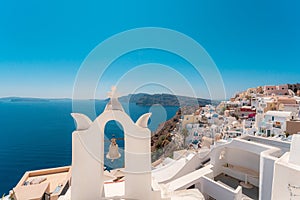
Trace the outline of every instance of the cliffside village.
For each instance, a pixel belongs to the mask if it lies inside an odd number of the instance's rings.
[[[300,133],[300,115],[299,111],[300,101],[300,84],[284,84],[286,85],[268,86],[260,86],[256,88],[250,88],[243,92],[238,93],[227,101],[223,101],[217,106],[207,105],[190,114],[182,115],[179,123],[178,130],[184,135],[186,144],[198,145],[203,137],[212,138],[212,143],[217,140],[234,138],[246,134],[267,137],[272,137],[279,140],[290,141],[293,134]]]

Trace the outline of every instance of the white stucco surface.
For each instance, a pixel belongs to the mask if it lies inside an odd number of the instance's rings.
[[[72,115],[76,121],[77,130],[73,132],[72,139],[72,189],[71,196],[72,200],[93,199],[101,199],[105,177],[103,169],[104,165],[104,131],[106,123],[112,120],[119,122],[123,128],[124,132],[125,150],[125,169],[123,170],[125,177],[124,183],[119,183],[115,185],[106,186],[107,194],[113,194],[109,187],[119,187],[124,184],[123,190],[114,191],[117,194],[122,194],[127,198],[151,200],[154,194],[151,188],[151,152],[150,143],[151,133],[147,126],[148,119],[152,115],[149,113],[142,115],[135,124],[130,117],[125,112],[115,96],[115,90],[110,95],[111,99],[102,113],[91,123],[86,115],[73,113]]]
[[[274,175],[272,193],[272,200],[293,199],[298,200],[296,199],[300,199],[300,163],[299,165],[300,160],[299,153],[300,139],[300,135],[293,135],[291,149],[291,151],[286,153],[280,158],[275,162]]]

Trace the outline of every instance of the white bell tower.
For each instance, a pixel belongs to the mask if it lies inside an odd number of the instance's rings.
[[[104,180],[104,174],[103,170],[104,164],[104,127],[108,121],[114,120],[120,123],[124,130],[125,150],[124,148],[125,164],[125,194],[122,198],[151,200],[154,199],[160,199],[160,194],[157,194],[157,191],[152,191],[151,164],[151,150],[150,146],[151,132],[147,127],[147,123],[152,113],[147,113],[143,115],[134,123],[130,117],[125,113],[123,108],[116,95],[116,89],[114,86],[109,94],[110,99],[103,113],[98,116],[93,123],[86,115],[75,113],[71,113],[76,122],[77,128],[72,135],[72,183],[71,200],[96,199],[100,199],[106,195],[103,194]]]

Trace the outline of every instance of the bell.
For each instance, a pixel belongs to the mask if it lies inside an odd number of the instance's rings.
[[[109,151],[106,156],[106,158],[111,160],[112,163],[115,160],[113,159],[117,159],[121,157],[121,155],[118,150],[118,143],[117,145],[116,140],[117,139],[113,138],[111,139],[111,143],[109,147]]]

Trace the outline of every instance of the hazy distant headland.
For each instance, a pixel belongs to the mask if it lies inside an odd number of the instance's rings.
[[[27,98],[19,97],[6,97],[4,98],[0,98],[0,101],[3,102],[49,102],[49,99],[39,98],[29,98],[25,97]]]
[[[146,106],[150,106],[154,105],[159,104],[163,106],[174,106],[178,107],[183,106],[192,106],[197,104],[200,106],[204,106],[208,104],[218,104],[219,102],[217,101],[206,99],[191,97],[183,96],[179,96],[171,94],[152,94],[140,93],[138,94],[132,94],[125,96],[120,97],[119,99],[121,102],[125,102],[136,103],[137,105]]]

